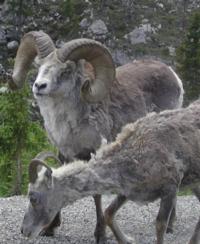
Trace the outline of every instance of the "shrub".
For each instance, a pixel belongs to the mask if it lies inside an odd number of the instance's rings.
[[[186,96],[187,102],[198,98],[200,93],[200,11],[196,11],[191,17],[189,27],[185,39],[177,50],[177,68],[183,80],[185,91],[186,89]]]

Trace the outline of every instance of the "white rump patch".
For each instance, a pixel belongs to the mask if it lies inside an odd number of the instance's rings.
[[[178,104],[177,104],[176,108],[181,108],[183,103],[183,98],[184,92],[183,85],[181,80],[172,68],[169,66],[169,68],[174,75],[177,80],[178,83],[181,90],[181,91]]]

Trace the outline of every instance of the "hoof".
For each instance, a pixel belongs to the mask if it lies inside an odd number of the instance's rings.
[[[105,237],[101,237],[97,239],[96,240],[96,244],[107,244],[107,238]]]
[[[126,241],[122,244],[136,244],[135,239],[130,237],[126,237]]]
[[[47,229],[40,234],[42,236],[53,237],[55,233],[54,230],[55,229]]]
[[[168,234],[168,233],[172,234],[173,232],[173,228],[171,227],[167,227],[166,233]]]
[[[106,232],[106,228],[103,224],[103,226],[97,226],[95,231],[94,234],[96,242],[96,244],[105,244],[107,243]]]

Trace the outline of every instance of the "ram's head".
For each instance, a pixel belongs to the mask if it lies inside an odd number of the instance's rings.
[[[64,92],[69,92],[73,89],[74,81],[77,76],[78,68],[80,65],[81,60],[85,60],[93,67],[94,75],[93,77],[87,78],[82,82],[80,91],[84,99],[88,102],[97,102],[103,99],[109,92],[112,83],[115,78],[115,67],[110,53],[106,47],[100,43],[96,41],[88,39],[78,39],[67,42],[60,48],[55,48],[52,40],[47,34],[42,31],[33,31],[24,35],[18,50],[14,67],[13,76],[13,80],[9,82],[10,87],[14,89],[22,87],[26,78],[27,73],[34,59],[39,66],[39,71],[33,86],[33,91],[35,96],[48,95],[50,96]],[[69,89],[65,91],[67,82]]]

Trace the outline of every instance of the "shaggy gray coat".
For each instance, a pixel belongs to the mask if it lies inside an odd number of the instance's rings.
[[[157,244],[163,244],[164,240],[164,236],[174,208],[175,208],[176,194],[180,187],[188,186],[193,188],[198,198],[200,199],[200,192],[199,188],[200,176],[200,108],[200,99],[187,108],[169,111],[165,111],[159,114],[152,113],[134,123],[126,125],[118,135],[115,141],[109,144],[104,144],[91,159],[87,164],[82,161],[75,162],[52,171],[44,168],[29,186],[29,193],[30,201],[33,194],[42,199],[44,194],[46,200],[40,202],[46,214],[42,220],[48,223],[62,207],[72,203],[76,200],[86,196],[97,194],[115,194],[122,195],[127,199],[142,203],[147,203],[160,198],[161,202],[156,224],[157,238]],[[30,233],[34,236],[38,234],[42,229],[41,220],[37,212],[41,208],[36,208],[30,204],[23,223],[24,234]],[[112,207],[107,209],[104,216],[107,224],[112,230],[119,242],[125,244],[133,243],[123,235],[116,223],[111,213],[116,213],[118,210]],[[200,225],[199,221],[189,244],[195,244],[199,243]]]

